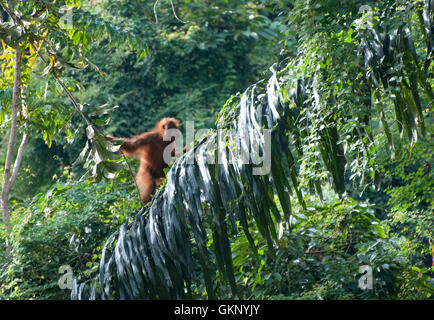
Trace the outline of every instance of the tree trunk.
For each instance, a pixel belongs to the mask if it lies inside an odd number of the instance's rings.
[[[19,47],[15,51],[15,66],[12,101],[11,112],[11,128],[6,157],[4,173],[4,184],[1,195],[2,205],[2,213],[3,221],[6,231],[9,232],[9,227],[10,213],[8,200],[12,185],[15,181],[20,163],[21,162],[23,150],[27,141],[27,134],[23,134],[23,142],[21,143],[19,151],[15,163],[13,172],[11,177],[11,168],[16,134],[17,124],[18,104],[21,91],[20,83],[21,79],[21,52]]]

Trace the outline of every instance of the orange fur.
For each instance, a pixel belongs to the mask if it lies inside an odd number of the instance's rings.
[[[179,120],[175,118],[164,118],[157,122],[153,130],[130,138],[118,138],[108,135],[107,137],[114,140],[120,140],[124,141],[120,149],[126,156],[133,157],[140,159],[140,163],[136,178],[136,182],[139,189],[142,200],[146,203],[151,200],[151,196],[155,191],[156,187],[161,183],[161,178],[164,177],[164,169],[168,164],[164,161],[163,156],[164,150],[168,145],[174,141],[173,136],[171,141],[164,141],[163,139],[166,134],[168,129],[177,129],[181,126]],[[171,152],[173,157],[175,154],[175,148]]]

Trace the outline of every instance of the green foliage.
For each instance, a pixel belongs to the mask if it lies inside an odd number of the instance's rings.
[[[259,129],[273,129],[271,163],[271,171],[262,176],[252,175],[252,166],[229,162],[225,157],[217,166],[206,161],[215,148],[211,142],[217,135],[212,132],[193,148],[199,156],[197,165],[188,165],[187,160],[191,153],[174,164],[170,171],[166,188],[158,194],[150,208],[138,214],[133,224],[122,226],[116,245],[101,263],[100,276],[87,292],[85,283],[77,284],[72,293],[72,298],[121,298],[194,297],[193,287],[198,287],[194,259],[201,268],[201,275],[209,298],[216,296],[236,297],[241,294],[237,287],[230,245],[230,230],[235,233],[237,221],[253,252],[260,254],[249,229],[249,223],[254,223],[266,243],[271,256],[277,255],[272,244],[278,239],[276,225],[294,218],[292,208],[295,198],[291,198],[289,193],[294,193],[301,208],[308,209],[302,196],[303,186],[310,187],[310,193],[323,197],[322,186],[329,180],[336,191],[344,200],[348,181],[358,180],[362,190],[366,187],[366,174],[374,183],[377,177],[375,138],[372,132],[379,129],[373,122],[376,116],[382,117],[380,109],[371,107],[378,101],[378,92],[393,83],[393,74],[384,70],[378,74],[386,79],[381,89],[371,62],[381,66],[385,61],[400,62],[405,55],[399,40],[389,40],[396,34],[409,43],[418,37],[418,33],[400,35],[400,29],[402,16],[400,11],[390,10],[385,15],[377,16],[369,31],[356,27],[357,7],[353,2],[325,7],[300,1],[295,5],[293,23],[300,26],[300,44],[295,58],[289,60],[285,69],[279,73],[274,72],[267,84],[260,82],[228,101],[217,123],[218,127],[235,129],[241,137],[241,150],[258,145],[264,150],[264,133]],[[390,276],[389,269],[396,267],[397,238],[385,243],[386,231],[371,212],[362,210],[363,204],[349,202],[350,212],[344,215],[343,228],[328,236],[338,240],[330,246],[347,254],[355,254],[352,239],[358,244],[358,263],[375,263],[377,288],[371,297],[392,297],[396,288],[396,277]],[[417,97],[426,104],[430,97],[429,76],[421,73],[420,88],[412,81],[414,65],[420,58],[415,54],[410,63],[401,63],[403,81],[413,84],[409,87],[413,94],[400,98],[392,97],[385,109],[393,103],[397,122],[401,122],[403,114],[416,125],[399,127],[400,144],[405,145],[401,134],[407,130],[407,137],[412,148],[418,136],[425,137],[424,119],[416,112],[409,114],[408,105],[416,104]],[[353,297],[346,288],[341,288],[337,274],[352,275],[345,259],[342,264],[333,263],[335,271],[325,277],[326,281],[318,284],[320,292],[329,291],[330,297]],[[378,55],[372,60],[371,37],[382,44],[388,55]],[[421,9],[430,17],[430,9],[408,5],[409,20]],[[310,9],[320,9],[330,14],[317,21],[318,15],[309,16]],[[351,58],[349,64],[338,63],[343,54]],[[332,215],[332,225],[340,225],[339,216]],[[208,237],[213,237],[209,253],[205,245]],[[133,252],[140,252],[141,248],[145,248],[141,258],[135,259]],[[341,17],[330,27],[329,16]],[[223,150],[230,154],[234,152],[229,145],[223,145]],[[384,126],[379,132],[389,136],[388,128]],[[381,3],[382,9],[394,9],[387,3]],[[430,52],[430,43],[418,42]],[[354,214],[347,226],[344,217]],[[215,257],[215,266],[204,263]],[[275,197],[282,208],[281,212],[277,209]],[[198,254],[192,257],[191,245]],[[430,67],[431,56],[425,58]],[[298,235],[291,225],[287,228]],[[378,29],[382,30],[380,41],[378,33]],[[211,285],[214,278],[218,286]],[[359,44],[365,51],[358,51]],[[358,230],[352,233],[355,224]],[[289,146],[288,135],[293,146]]]
[[[361,299],[390,298],[395,294],[396,284],[392,274],[404,267],[398,256],[397,241],[388,238],[383,227],[375,216],[373,207],[366,203],[360,203],[350,199],[343,201],[336,199],[331,199],[322,204],[308,201],[306,211],[301,207],[295,208],[292,232],[282,230],[281,234],[276,244],[276,254],[271,254],[262,241],[259,259],[255,258],[246,247],[248,243],[238,238],[233,246],[234,254],[234,268],[238,271],[236,275],[239,279],[239,286],[248,298],[263,299],[270,297],[284,299]],[[359,267],[363,265],[369,265],[374,271],[374,290],[363,291],[357,286],[360,276]]]
[[[0,261],[1,279],[0,295],[2,299],[65,299],[69,298],[69,291],[59,289],[58,281],[61,275],[58,271],[61,265],[70,265],[75,276],[83,275],[88,276],[94,275],[97,271],[102,248],[94,245],[105,240],[120,224],[130,219],[128,214],[140,206],[133,186],[129,182],[129,173],[123,172],[118,181],[103,181],[98,184],[89,184],[88,182],[74,183],[57,182],[47,193],[37,195],[25,206],[17,206],[12,217],[12,223],[13,227],[7,239],[8,244],[12,249],[8,252],[2,248],[2,257]],[[1,242],[5,243],[4,233]],[[68,170],[63,173],[69,175]]]
[[[196,126],[210,128],[214,126],[216,115],[220,107],[233,92],[244,90],[249,84],[257,80],[261,73],[269,67],[270,61],[276,60],[280,49],[277,43],[281,38],[279,32],[284,26],[282,22],[267,11],[267,6],[250,1],[224,2],[218,1],[175,3],[179,16],[188,23],[183,23],[175,19],[170,6],[161,5],[158,9],[158,24],[154,24],[154,17],[149,17],[145,12],[153,12],[153,3],[136,1],[118,1],[102,4],[97,8],[102,16],[117,17],[112,21],[120,26],[124,26],[148,44],[149,54],[142,59],[132,54],[128,48],[106,48],[110,41],[105,38],[93,46],[91,60],[100,61],[101,69],[110,77],[96,78],[94,73],[88,72],[81,77],[88,90],[84,93],[87,102],[94,104],[109,103],[119,105],[117,112],[112,114],[112,125],[108,131],[116,131],[119,136],[126,136],[139,133],[153,127],[154,123],[163,116],[175,116],[183,120],[195,120]],[[105,87],[105,92],[101,93],[100,87]],[[267,34],[266,38],[259,33]]]
[[[291,135],[299,154],[303,153],[302,173],[312,189],[317,187],[328,176],[332,176],[337,192],[342,193],[346,190],[344,171],[355,189],[363,189],[370,183],[375,185],[378,181],[378,176],[376,156],[379,151],[375,142],[375,135],[383,131],[386,135],[392,160],[403,146],[404,133],[412,145],[419,138],[425,136],[425,116],[421,110],[432,102],[432,50],[431,43],[418,30],[426,25],[432,26],[432,9],[425,0],[425,5],[408,1],[372,3],[363,1],[317,1],[309,2],[297,1],[289,19],[297,28],[300,39],[296,58],[287,65],[289,86],[282,90],[289,100],[294,96],[294,111],[290,118],[290,124],[294,129]],[[371,5],[372,22],[364,25],[359,9],[362,3]],[[397,125],[397,133],[393,135],[389,122]],[[420,22],[417,16],[422,13],[425,20]],[[417,27],[409,28],[414,23]]]
[[[417,144],[414,148],[404,151],[399,159],[390,166],[385,167],[385,177],[391,179],[392,183],[385,191],[389,197],[391,229],[406,237],[406,243],[402,250],[408,258],[412,267],[401,275],[405,282],[401,288],[400,296],[408,299],[415,298],[422,299],[431,297],[434,293],[434,287],[430,278],[429,271],[434,262],[434,253],[433,249],[434,239],[434,204],[433,200],[434,188],[434,181],[431,169],[433,162],[433,154],[429,150],[433,149],[432,140]]]
[[[45,5],[31,0],[17,5],[16,10],[24,11],[21,19],[25,21],[38,18],[39,27],[26,30],[29,39],[44,39],[43,43],[35,42],[36,47],[41,46],[40,53],[45,61],[38,60],[30,44],[26,44],[26,51],[32,53],[28,63],[32,71],[24,93],[29,115],[28,120],[22,122],[33,135],[42,137],[49,147],[59,150],[67,141],[69,145],[62,152],[56,151],[56,157],[62,166],[68,166],[83,152],[82,160],[88,160],[88,177],[113,176],[112,172],[120,167],[109,161],[92,161],[98,158],[105,159],[110,148],[98,136],[106,126],[107,133],[115,132],[120,136],[128,136],[150,129],[157,120],[164,116],[176,116],[184,120],[195,119],[196,127],[212,127],[219,108],[234,90],[243,90],[252,82],[277,58],[284,22],[275,4],[263,4],[244,1],[223,3],[216,1],[204,5],[200,3],[176,4],[177,11],[189,22],[184,24],[176,20],[170,7],[158,8],[158,25],[142,11],[152,12],[154,4],[135,1],[102,2],[91,5],[78,0],[68,4],[72,10],[72,28],[62,28],[62,16],[68,12],[61,10],[61,3]],[[80,104],[80,108],[94,124],[95,139],[84,139],[88,125],[71,106],[71,101],[65,100],[65,93],[61,86],[49,75],[58,76]],[[34,176],[53,175],[57,171],[52,169],[48,175],[43,167],[32,162],[23,161]],[[6,94],[1,97],[0,119],[7,115],[10,97]],[[37,188],[42,191],[48,187],[48,178],[37,182]],[[40,6],[40,10],[31,14],[26,9]],[[23,188],[14,189],[14,197],[18,194],[22,197]],[[30,144],[34,149],[39,145],[32,140]],[[11,55],[4,65],[11,66]],[[120,106],[114,113],[110,108],[116,105]],[[51,158],[42,161],[53,162]]]
[[[87,89],[75,93],[86,116],[84,124],[58,97],[62,86],[49,82],[49,90],[25,71],[30,114],[29,129],[39,131],[48,145],[63,143],[56,135],[62,132],[73,145],[60,160],[65,164],[78,156],[93,177],[114,177],[121,164],[115,152],[118,146],[109,145],[101,136],[103,127],[120,135],[135,134],[150,127],[160,116],[174,116],[210,127],[219,107],[224,104],[215,123],[218,129],[235,129],[243,143],[234,147],[234,141],[213,142],[218,134],[211,130],[170,167],[165,185],[158,191],[152,203],[140,210],[133,186],[124,186],[126,172],[121,170],[119,180],[108,182],[104,179],[93,185],[70,178],[29,201],[16,198],[12,233],[8,241],[13,250],[0,260],[4,296],[11,298],[67,298],[57,286],[59,265],[72,265],[76,279],[71,298],[135,299],[140,298],[358,299],[433,299],[433,253],[432,105],[433,1],[297,1],[291,7],[287,1],[205,1],[175,1],[176,14],[187,23],[178,20],[169,6],[157,8],[158,24],[154,23],[152,3],[137,1],[105,1],[93,7],[76,2],[79,18],[70,33],[53,33],[50,42],[66,49],[54,52],[46,48],[47,62],[34,65],[41,74],[60,75],[71,93],[84,85]],[[222,159],[219,164],[207,162],[220,149],[231,155],[256,145],[265,150],[263,129],[271,129],[271,169],[263,175],[253,174],[254,166]],[[7,51],[3,56],[5,71],[0,119],[7,128],[11,55]],[[374,278],[372,290],[362,290],[358,285],[360,266],[371,266]],[[364,16],[359,10],[362,3],[371,5],[372,22],[362,24]],[[271,74],[264,72],[281,48],[280,63],[271,69]],[[15,43],[22,36],[5,31]],[[194,152],[197,156],[195,165],[188,163]],[[88,69],[71,68],[72,61]],[[145,49],[136,39],[142,39],[149,46]],[[92,45],[89,36],[101,37]],[[230,92],[243,91],[226,100]],[[256,82],[258,75],[269,80]],[[119,104],[116,112],[107,108]],[[86,147],[80,154],[77,145]],[[101,28],[89,23],[96,20]]]

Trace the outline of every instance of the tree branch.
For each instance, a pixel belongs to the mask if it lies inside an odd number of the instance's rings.
[[[158,7],[159,0],[156,0],[153,7],[155,19],[155,24],[158,24],[157,5]],[[175,6],[174,8],[173,0],[170,0],[171,7],[175,18],[179,21],[183,23],[187,23],[179,18],[176,13]],[[139,2],[137,0],[135,1]]]
[[[155,23],[156,24],[158,24],[158,17],[156,9],[159,2],[159,0],[156,0],[154,6],[153,11],[154,9]]]
[[[21,56],[20,49],[15,49],[15,64],[14,68],[15,70],[14,75],[13,90],[11,112],[11,129],[9,141],[7,150],[4,174],[5,184],[9,182],[10,176],[10,170],[12,162],[13,150],[16,135],[16,131],[18,108],[18,98],[20,94],[20,84],[21,76],[20,72],[21,62]]]
[[[150,23],[154,23],[151,16],[148,12],[144,6],[140,1],[141,0],[135,0],[137,4],[141,9],[144,14],[149,21]]]
[[[16,177],[17,179],[19,169],[21,164],[24,151],[25,148],[27,144],[28,140],[29,137],[27,133],[24,133],[22,139],[21,143],[18,150],[16,159],[15,159],[13,171],[10,181],[11,186],[15,183]]]
[[[21,143],[18,149],[17,155],[14,163],[12,175],[10,179],[11,188],[13,186],[18,175],[18,172],[21,164],[24,151],[25,148],[27,144],[29,136],[26,131],[24,132]],[[22,99],[22,108],[21,113],[27,121],[27,113],[25,100],[23,96],[24,95],[21,95]],[[26,124],[25,127],[27,127]]]
[[[11,110],[11,130],[7,150],[5,166],[4,173],[4,185],[2,191],[1,197],[2,201],[2,211],[3,221],[6,231],[9,231],[9,220],[10,216],[8,200],[10,191],[12,186],[12,180],[10,174],[11,167],[15,141],[16,135],[17,118],[18,108],[18,99],[20,95],[21,89],[20,85],[21,77],[21,52],[19,47],[15,51],[15,64],[14,66],[15,70],[14,75],[13,90]]]
[[[186,23],[188,23],[184,21],[179,18],[178,17],[176,13],[175,6],[174,8],[173,0],[170,0],[171,5],[173,13],[176,19],[181,22],[185,24]]]
[[[81,106],[80,105],[64,83],[60,79],[54,69],[51,73],[55,79],[62,88],[72,102],[74,107],[88,126],[92,126],[94,130],[103,136],[102,132],[95,126],[93,124],[81,110]],[[0,2],[0,6],[9,14],[16,25],[24,26],[19,17],[16,16],[11,8],[7,8]],[[23,32],[29,40],[29,43],[33,49],[41,59],[44,63],[48,63],[47,58],[43,57],[39,50],[35,46],[32,40],[31,41],[24,29],[23,27]]]

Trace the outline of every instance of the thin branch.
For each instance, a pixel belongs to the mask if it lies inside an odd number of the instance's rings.
[[[144,14],[147,18],[150,21],[148,22],[154,23],[151,16],[148,12],[144,6],[140,1],[141,0],[136,0],[137,5],[140,7]]]
[[[12,3],[10,0],[8,0],[6,1],[7,5],[7,10],[6,8],[2,6],[4,10],[8,13],[14,23],[17,24],[16,17],[14,13],[12,12],[14,11]]]
[[[187,22],[182,20],[177,16],[174,4],[173,5],[173,0],[170,0],[171,7],[175,18],[179,21],[185,24]],[[154,8],[155,24],[158,24],[158,19],[157,8],[159,1],[160,0],[156,0],[154,4]]]
[[[154,9],[153,7],[155,19],[155,24],[158,24],[158,17],[156,9],[159,2],[159,0],[156,0],[155,4],[154,2]]]
[[[13,264],[17,266],[21,265],[20,264],[14,261],[10,258],[0,252],[0,256],[2,259],[7,261],[8,263]]]
[[[170,0],[171,5],[173,13],[176,19],[181,22],[185,24],[186,23],[188,23],[184,21],[179,18],[178,17],[176,13],[175,6],[174,8],[173,0]]]
[[[81,110],[81,106],[80,105],[64,83],[60,79],[57,75],[54,70],[51,73],[55,79],[59,84],[72,102],[74,107],[76,110],[87,124],[88,125],[93,127],[95,131],[102,135],[103,135],[101,131],[96,127],[93,124]],[[11,17],[17,25],[23,25],[19,17],[15,16],[15,14],[1,3],[0,5]],[[33,42],[34,41],[29,41],[32,48],[34,50],[44,63],[48,63],[47,58],[43,57],[39,50],[37,50]],[[29,38],[23,27],[23,33]]]

